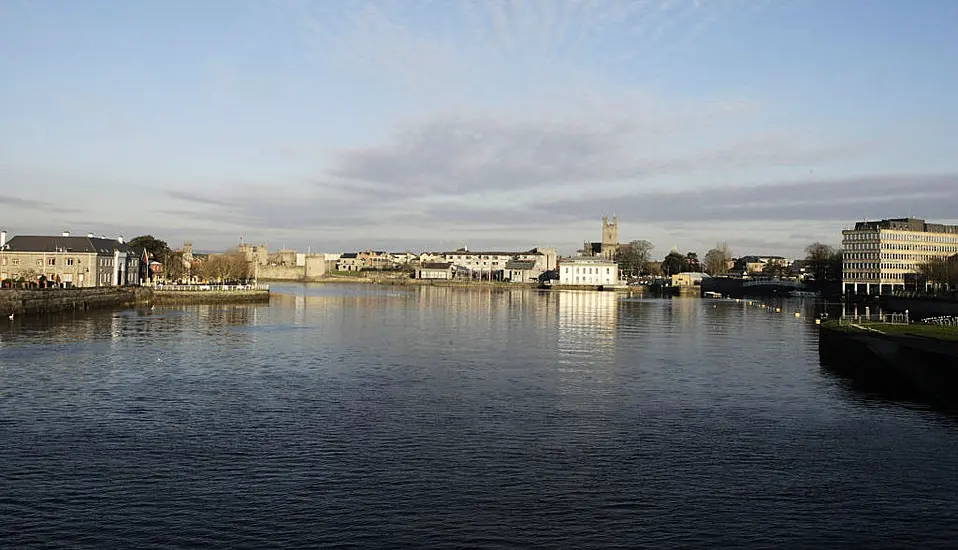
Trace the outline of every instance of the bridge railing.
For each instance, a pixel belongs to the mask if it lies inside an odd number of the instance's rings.
[[[777,279],[760,279],[758,280],[751,280],[743,282],[742,287],[760,286],[777,286],[795,288],[805,288],[803,282]]]

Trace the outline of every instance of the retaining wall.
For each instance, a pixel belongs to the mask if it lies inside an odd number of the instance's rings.
[[[240,303],[269,302],[270,296],[269,290],[235,290],[223,291],[215,290],[193,291],[154,290],[152,294],[152,303],[160,305],[206,304],[223,303]]]
[[[274,266],[264,265],[256,267],[256,276],[257,280],[288,281],[302,281],[306,275],[306,268],[302,266]]]
[[[88,310],[87,309],[129,307],[138,303],[148,302],[152,293],[150,289],[138,287],[106,287],[100,288],[65,289],[0,289],[0,314],[28,315]]]
[[[958,403],[958,343],[917,337],[867,333],[848,333],[823,324],[820,331],[819,352],[822,363],[838,370],[846,372],[864,381],[895,381],[902,382],[948,404]]]

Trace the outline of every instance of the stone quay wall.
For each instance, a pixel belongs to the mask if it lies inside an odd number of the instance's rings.
[[[27,315],[79,311],[92,309],[128,307],[149,301],[152,293],[149,288],[131,287],[104,287],[98,288],[63,289],[0,289],[0,314]]]
[[[164,290],[153,290],[151,302],[157,305],[176,305],[230,303],[252,303],[269,302],[270,294],[268,289],[257,289],[255,290],[214,290],[192,291]]]
[[[916,337],[863,332],[852,333],[840,330],[830,323],[820,326],[819,354],[822,364],[862,380],[879,380],[906,384],[945,403],[958,404],[958,342]]]
[[[98,288],[63,289],[0,289],[0,315],[36,315],[80,311],[109,308],[117,309],[151,304],[164,305],[226,303],[248,303],[269,302],[270,294],[268,289],[183,291],[173,290],[157,290],[147,287],[102,287]]]

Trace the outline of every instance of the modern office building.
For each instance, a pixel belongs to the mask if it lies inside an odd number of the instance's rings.
[[[947,257],[958,253],[958,225],[931,224],[922,219],[908,218],[858,222],[853,229],[844,230],[842,241],[843,263],[843,290],[847,293],[876,295],[904,289],[910,285],[923,284],[918,277],[919,266],[933,259]]]

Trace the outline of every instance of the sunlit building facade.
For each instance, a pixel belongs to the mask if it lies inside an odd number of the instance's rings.
[[[909,280],[913,280],[921,265],[935,259],[944,258],[958,253],[958,225],[931,224],[922,219],[902,218],[858,222],[853,229],[844,230],[842,242],[843,264],[843,288],[846,293],[877,295],[905,289]]]
[[[559,285],[598,286],[619,286],[618,267],[616,263],[601,257],[578,257],[559,261]]]

